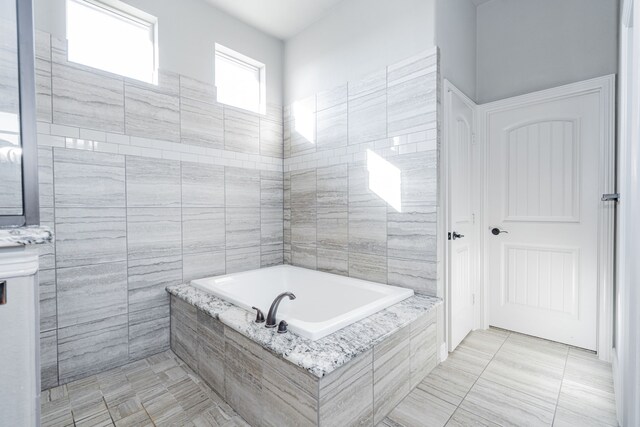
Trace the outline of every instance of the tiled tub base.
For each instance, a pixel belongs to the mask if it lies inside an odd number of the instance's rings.
[[[171,299],[171,348],[242,416],[251,426],[326,426],[377,425],[436,365],[436,307],[419,315],[415,320],[385,338],[340,367],[321,377],[317,376],[272,352],[203,311],[173,295]]]

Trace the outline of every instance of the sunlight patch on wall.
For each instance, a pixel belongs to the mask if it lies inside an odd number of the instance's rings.
[[[303,138],[307,143],[315,144],[315,132],[316,120],[314,108],[310,103],[300,101],[293,103],[292,108],[294,127],[294,131]]]
[[[375,193],[398,212],[401,212],[402,206],[402,196],[401,191],[402,187],[401,176],[401,170],[371,150],[367,150],[367,167],[369,175],[369,189]]]

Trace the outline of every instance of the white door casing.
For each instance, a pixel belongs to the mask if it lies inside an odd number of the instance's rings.
[[[445,114],[444,161],[446,165],[446,231],[451,234],[455,233],[464,236],[459,238],[451,235],[446,248],[446,269],[448,297],[448,350],[452,352],[471,330],[476,329],[475,296],[477,287],[478,237],[478,227],[475,218],[476,201],[473,197],[478,194],[474,178],[474,172],[477,168],[474,162],[476,156],[474,152],[476,104],[445,79]]]
[[[491,325],[598,351],[608,353],[610,346],[604,324],[610,324],[610,299],[613,226],[612,208],[599,200],[603,192],[612,192],[614,171],[612,123],[614,78],[610,76],[480,106],[484,157],[484,208],[482,238],[484,244],[485,326]],[[490,231],[493,226],[509,232],[495,236]]]

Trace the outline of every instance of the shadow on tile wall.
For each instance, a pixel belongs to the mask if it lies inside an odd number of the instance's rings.
[[[283,259],[282,107],[269,104],[268,115],[258,115],[222,106],[215,102],[215,87],[183,76],[161,72],[158,87],[68,62],[65,42],[41,32],[37,34],[37,89],[40,198],[42,223],[56,229],[56,243],[42,249],[40,281],[42,388],[48,388],[154,354],[169,347],[169,299],[163,288],[195,278],[281,264]]]
[[[436,295],[436,239],[438,148],[437,114],[439,98],[438,51],[434,48],[358,80],[292,103],[284,108],[284,261],[295,265],[378,282],[401,286]]]

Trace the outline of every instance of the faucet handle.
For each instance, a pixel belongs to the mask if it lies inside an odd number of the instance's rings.
[[[252,309],[257,310],[255,323],[261,323],[265,322],[265,318],[263,313],[260,309],[256,307],[252,307]]]
[[[284,320],[283,320],[279,322],[277,333],[278,332],[279,334],[283,334],[288,332],[287,326],[288,328],[288,323]]]

